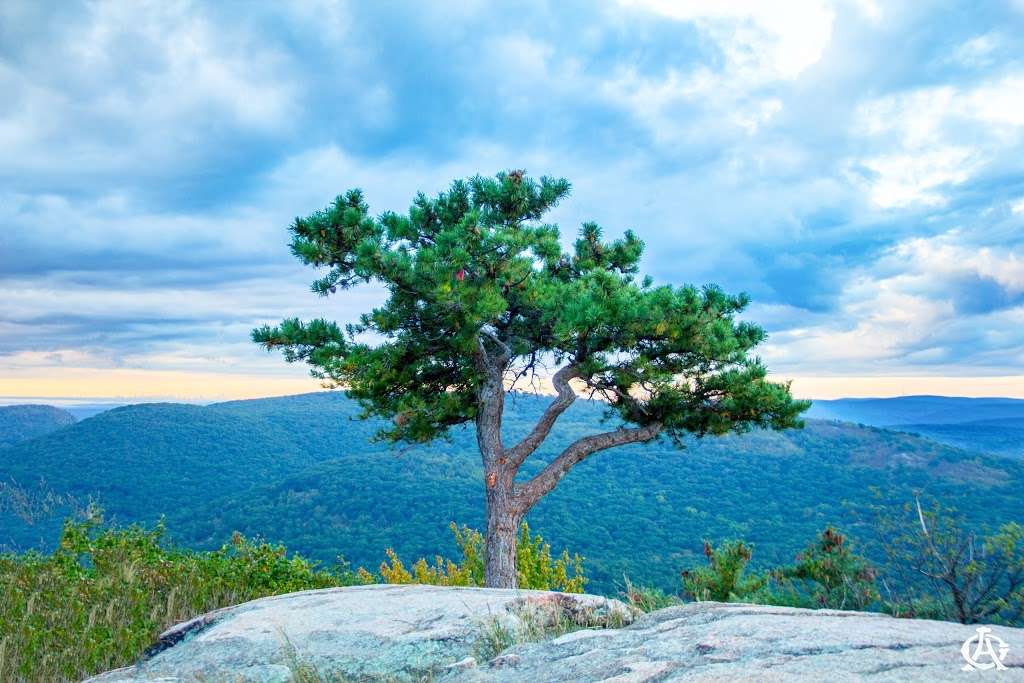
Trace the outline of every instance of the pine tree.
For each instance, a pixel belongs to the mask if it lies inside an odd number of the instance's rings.
[[[323,297],[372,281],[386,286],[388,300],[343,330],[333,321],[291,319],[253,331],[253,340],[269,349],[282,349],[288,362],[305,361],[328,386],[342,387],[363,405],[363,417],[382,416],[390,421],[378,436],[391,442],[424,443],[444,435],[452,426],[474,422],[483,464],[487,511],[485,584],[499,587],[515,587],[516,533],[524,516],[575,465],[600,450],[665,437],[680,445],[684,434],[715,435],[757,427],[780,429],[796,426],[808,403],[792,400],[788,385],[766,381],[766,368],[749,353],[766,336],[760,327],[736,319],[749,300],[744,296],[731,296],[714,286],[654,286],[650,277],[637,280],[643,242],[629,230],[618,240],[605,242],[598,224],[584,223],[571,253],[562,251],[557,226],[541,222],[544,215],[571,191],[566,179],[526,177],[521,170],[457,181],[434,199],[419,193],[406,214],[386,212],[372,218],[360,190],[350,190],[327,208],[292,223],[292,252],[305,264],[328,269],[312,288]],[[618,427],[577,439],[529,480],[516,481],[517,472],[549,435],[560,415],[578,398],[573,384],[589,396],[605,400]],[[503,443],[501,426],[506,391],[545,367],[558,368],[550,378],[556,394],[532,430],[514,445]]]

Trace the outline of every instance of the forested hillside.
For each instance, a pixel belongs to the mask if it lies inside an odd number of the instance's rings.
[[[323,423],[318,423],[316,408],[305,406],[301,399],[283,402],[270,419],[265,403],[253,400],[243,411],[231,403],[208,407],[182,404],[144,404],[122,407],[96,415],[65,429],[0,452],[0,476],[26,484],[42,480],[55,491],[85,500],[91,495],[101,502],[110,515],[125,519],[152,519],[180,508],[191,510],[205,499],[235,494],[259,484],[300,471],[304,467],[332,456],[346,439],[357,439],[364,444],[371,430],[367,425],[347,420],[357,409],[341,395],[325,395],[319,403],[325,412]],[[304,421],[292,419],[292,411],[306,414]]]
[[[13,405],[9,406],[0,406],[0,448],[52,432],[75,422],[76,418],[67,411],[47,405]]]
[[[290,549],[330,562],[340,553],[354,564],[377,566],[387,546],[407,557],[454,552],[448,521],[481,526],[483,507],[479,458],[471,431],[458,429],[451,440],[399,451],[370,440],[377,424],[354,420],[359,408],[338,392],[198,406],[151,404],[115,409],[40,438],[0,452],[0,479],[31,483],[42,477],[53,490],[83,499],[91,493],[120,521],[151,520],[165,513],[172,536],[198,547],[220,546],[234,530],[286,543]],[[586,556],[592,590],[611,591],[625,574],[635,581],[676,587],[679,569],[698,560],[704,538],[742,537],[754,543],[756,563],[785,563],[828,522],[852,525],[852,511],[875,501],[871,487],[879,487],[889,500],[904,502],[919,488],[969,513],[976,524],[1024,519],[1024,463],[973,454],[905,433],[812,419],[805,430],[694,440],[681,452],[661,442],[599,454],[576,468],[530,515],[529,521],[559,548],[563,544]],[[600,427],[601,405],[581,401],[564,415],[552,443],[522,474],[526,477],[573,437]],[[4,542],[21,546],[56,536],[55,522],[26,526],[9,515],[0,519]],[[507,439],[524,432],[548,399],[518,395],[508,402]]]
[[[993,419],[947,424],[905,424],[893,428],[921,435],[936,441],[971,451],[980,451],[1013,458],[1024,459],[1024,418]]]

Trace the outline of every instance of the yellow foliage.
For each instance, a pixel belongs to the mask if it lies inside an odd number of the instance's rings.
[[[380,575],[385,582],[395,584],[421,584],[447,586],[482,586],[484,582],[484,540],[481,533],[466,526],[460,527],[453,522],[450,526],[462,556],[460,564],[436,555],[432,564],[422,557],[408,569],[392,549],[386,549],[388,560],[380,564]],[[552,558],[550,545],[544,542],[540,535],[531,535],[528,525],[523,522],[517,546],[517,562],[518,584],[521,588],[581,593],[585,584],[581,557],[564,550],[557,559]],[[369,573],[361,569],[360,577]]]
[[[386,583],[395,584],[406,584],[413,583],[412,575],[406,570],[403,564],[396,554],[393,549],[389,548],[385,551],[389,559],[390,566],[387,561],[381,563],[380,568],[380,574]]]
[[[563,551],[557,560],[552,559],[550,545],[544,542],[541,535],[531,536],[527,523],[523,522],[520,531],[520,535],[517,545],[517,565],[518,583],[520,587],[541,590],[554,590],[572,593],[582,593],[586,582],[582,566],[582,557],[577,554],[570,556],[567,550]]]

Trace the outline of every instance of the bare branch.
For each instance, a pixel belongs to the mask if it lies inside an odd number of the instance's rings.
[[[922,509],[919,497],[915,495],[915,501],[916,509],[920,523],[924,536],[930,538],[928,529],[924,518]]]
[[[530,388],[535,388],[535,382],[537,373],[536,368],[540,361],[537,350],[533,350],[530,354],[529,358],[520,370],[516,371],[514,376],[509,386],[509,392],[513,391],[520,380],[528,375],[531,377],[530,384]]]
[[[594,453],[621,445],[649,441],[657,436],[663,430],[660,422],[640,427],[616,430],[581,438],[569,446],[555,459],[529,481],[517,488],[516,495],[527,510],[544,495],[551,491],[572,467]]]
[[[634,405],[645,415],[649,414],[645,406],[634,397],[620,390],[619,388],[612,384],[600,382],[596,382],[592,380],[586,380],[588,386],[592,388],[591,396],[596,392],[601,394],[610,404],[619,401],[630,403]],[[640,387],[646,389],[652,394],[654,390],[638,378],[637,383]]]
[[[914,495],[916,509],[925,540],[927,541],[927,546],[930,553],[935,562],[942,568],[946,576],[956,576],[955,565],[951,563],[947,564],[944,560],[944,556],[937,547],[934,540],[929,532],[922,509],[919,496]]]
[[[580,376],[578,365],[570,364],[559,369],[552,378],[552,382],[557,392],[557,396],[549,405],[530,433],[522,440],[508,450],[509,465],[516,471],[547,437],[558,418],[576,400],[576,394],[568,382],[572,379]]]

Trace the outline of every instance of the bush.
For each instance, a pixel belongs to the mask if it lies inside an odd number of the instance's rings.
[[[706,540],[703,550],[709,566],[683,572],[683,593],[688,599],[700,601],[743,602],[814,608],[864,609],[878,601],[879,596],[875,584],[875,571],[865,559],[854,552],[845,536],[829,525],[797,558],[793,565],[774,568],[761,574],[745,575],[753,554],[753,547],[741,541],[727,541],[716,549]]]
[[[772,587],[760,599],[767,603],[803,607],[862,610],[878,601],[879,595],[875,582],[877,573],[867,560],[855,553],[845,536],[829,525],[797,558],[794,565],[771,571]]]
[[[880,552],[887,560],[883,582],[885,589],[885,609],[898,616],[952,620],[964,623],[997,623],[1015,626],[1024,625],[1024,526],[1014,522],[1004,523],[993,531],[975,530],[955,509],[944,507],[935,499],[923,506],[919,497],[899,510],[876,505],[874,527]]]
[[[163,524],[149,530],[136,525],[124,528],[103,527],[97,514],[83,521],[66,521],[58,548],[50,555],[0,555],[0,681],[53,681],[74,680],[134,662],[167,627],[207,611],[268,595],[357,583],[360,578],[342,566],[328,571],[298,556],[288,556],[282,547],[243,538],[236,534],[230,543],[215,552],[199,553],[165,545]]]
[[[625,589],[620,595],[623,600],[630,605],[644,612],[651,612],[656,610],[681,604],[682,600],[678,596],[669,594],[658,588],[647,586],[638,586],[631,583],[627,577],[625,581]]]
[[[741,541],[726,541],[716,550],[709,541],[704,541],[704,554],[708,562],[708,566],[682,572],[684,595],[691,600],[727,602],[747,599],[762,588],[767,580],[765,576],[757,575],[748,577],[744,576],[746,567],[752,557],[753,547]]]
[[[408,570],[394,551],[387,548],[388,560],[380,565],[380,575],[386,583],[414,583],[449,586],[482,586],[484,582],[484,542],[481,533],[466,526],[460,527],[451,522],[451,528],[462,557],[459,563],[436,555],[432,564],[424,558],[417,560]],[[571,556],[565,549],[557,559],[552,558],[550,545],[544,541],[540,534],[532,535],[525,521],[521,526],[517,549],[517,562],[518,584],[520,588],[582,593],[586,582],[581,557],[577,554]]]
[[[421,558],[408,571],[390,549],[379,577],[361,568],[353,572],[343,560],[326,569],[297,555],[288,555],[285,548],[234,534],[228,544],[213,552],[190,551],[167,544],[163,522],[150,529],[135,525],[121,528],[104,525],[98,511],[91,510],[85,520],[65,522],[58,547],[52,554],[0,555],[0,681],[76,681],[93,674],[132,663],[170,626],[209,611],[266,596],[303,590],[380,582],[470,586],[483,585],[483,538],[473,529],[451,525],[462,555],[459,564],[437,556],[432,566]],[[553,560],[549,545],[522,524],[518,558],[520,583],[525,588],[582,592],[585,581],[581,557],[564,552]]]

